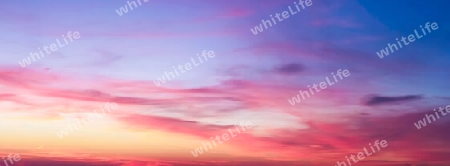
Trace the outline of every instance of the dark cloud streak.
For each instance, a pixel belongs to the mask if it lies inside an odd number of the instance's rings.
[[[374,95],[372,95],[368,97],[368,98],[364,103],[365,105],[370,106],[374,106],[378,105],[395,103],[399,102],[408,101],[419,100],[423,98],[422,96],[418,95],[410,95],[393,97],[389,97]]]
[[[300,64],[296,63],[288,63],[290,64],[285,64],[275,67],[274,70],[275,72],[283,74],[294,74],[299,73],[303,71],[304,71],[304,66]]]

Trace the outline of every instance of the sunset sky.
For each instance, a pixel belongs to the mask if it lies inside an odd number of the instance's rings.
[[[5,166],[2,158],[12,154],[20,154],[21,160],[8,166],[87,166],[151,166],[155,165],[182,166],[200,165],[209,166],[331,166],[379,140],[386,140],[389,146],[353,165],[358,166],[417,166],[448,166],[450,162],[450,116],[444,116],[418,130],[414,124],[438,108],[450,105],[450,20],[449,0],[312,0],[313,4],[300,12],[255,35],[250,30],[271,16],[294,7],[294,0],[150,0],[120,16],[115,11],[127,4],[127,0],[16,0],[12,1],[0,0],[0,159],[0,166]],[[427,22],[439,24],[439,28],[381,59],[375,54],[397,39],[412,34]],[[346,69],[352,74],[293,106],[287,101],[302,91],[308,91],[308,85],[319,84],[339,69]],[[254,126],[195,158],[191,152],[217,135],[227,133],[242,122],[250,122]],[[159,86],[153,83],[167,72],[174,72],[172,67],[189,63],[205,50],[213,50],[216,56]],[[79,33],[80,37],[22,68],[18,63],[44,47],[63,40],[69,31]],[[108,102],[117,104],[117,108],[61,138],[56,134],[68,126],[90,115]]]

